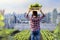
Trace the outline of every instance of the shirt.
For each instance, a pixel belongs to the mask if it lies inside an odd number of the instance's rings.
[[[44,13],[43,16],[40,17],[39,15],[37,18],[33,17],[30,18],[27,13],[26,18],[30,20],[30,24],[31,26],[30,27],[32,31],[36,31],[36,30],[40,29],[40,20],[45,17]]]

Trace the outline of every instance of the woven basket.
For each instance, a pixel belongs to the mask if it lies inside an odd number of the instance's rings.
[[[39,7],[33,7],[28,9],[35,10],[39,10],[41,8]]]

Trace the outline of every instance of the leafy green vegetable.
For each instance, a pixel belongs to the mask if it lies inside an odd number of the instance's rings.
[[[30,8],[36,7],[40,7],[41,9],[42,5],[41,4],[35,3],[36,4],[32,4],[31,3]]]

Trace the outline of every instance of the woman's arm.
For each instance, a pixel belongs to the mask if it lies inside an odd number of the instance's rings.
[[[45,16],[45,15],[42,11],[41,9],[40,11],[43,16],[40,17],[40,20],[44,18]]]
[[[26,18],[29,19],[29,14],[31,10],[30,9],[27,13],[26,11]]]

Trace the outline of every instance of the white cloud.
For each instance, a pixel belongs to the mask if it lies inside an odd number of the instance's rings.
[[[5,3],[10,3],[8,4],[17,3],[23,3],[27,1],[28,0],[0,0],[0,3],[4,4]]]
[[[35,3],[35,2],[41,3],[43,6],[42,10],[46,13],[46,12],[52,11],[53,8],[54,8],[54,5],[50,5],[55,2],[53,2],[51,0],[0,0],[0,9],[5,9],[6,11],[5,13],[8,13],[8,12],[13,12],[13,11],[16,11],[17,13],[21,13],[22,12],[22,13],[25,12],[28,9],[29,4],[31,4],[31,3]],[[58,6],[56,5],[57,7],[56,8],[57,8]],[[57,3],[59,5],[59,4]],[[51,2],[52,2],[52,3]],[[59,9],[59,8],[58,9]]]
[[[9,13],[15,11],[17,12],[21,12],[25,9],[20,7],[24,7],[22,5],[28,1],[26,0],[0,0],[0,9],[5,9],[5,13]]]
[[[23,4],[24,3],[28,1],[24,0],[0,0],[0,9],[3,8],[1,9],[6,8],[13,8]]]

